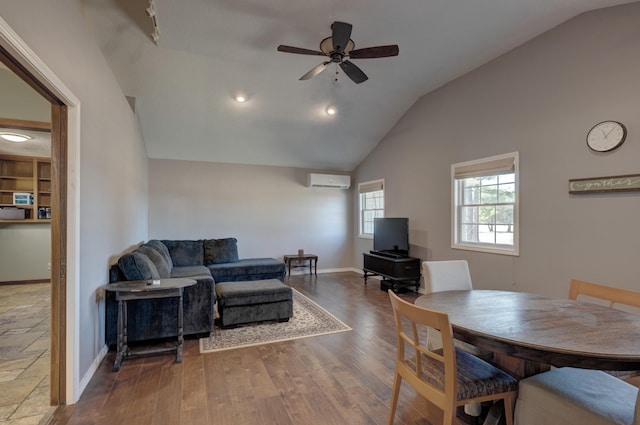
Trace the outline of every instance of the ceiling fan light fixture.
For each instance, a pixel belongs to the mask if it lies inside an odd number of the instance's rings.
[[[320,46],[320,50],[324,53],[328,55],[333,51],[333,41],[332,37],[327,37],[321,41]],[[348,55],[355,47],[355,43],[350,39],[347,44],[343,51],[344,55]]]
[[[367,75],[357,66],[350,59],[381,58],[391,57],[398,55],[399,50],[397,45],[374,46],[365,48],[355,49],[355,44],[351,38],[352,25],[344,22],[336,21],[331,25],[332,35],[321,40],[319,47],[321,50],[315,50],[285,45],[278,45],[277,51],[304,55],[323,56],[327,58],[325,61],[313,68],[301,77],[300,80],[309,80],[323,71],[331,63],[335,63],[339,65],[342,70],[354,83],[358,84],[362,83],[368,79]]]
[[[27,135],[15,133],[0,133],[0,138],[4,139],[5,140],[17,143],[21,143],[32,139],[32,137]]]

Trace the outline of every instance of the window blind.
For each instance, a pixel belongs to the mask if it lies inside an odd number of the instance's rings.
[[[514,173],[516,157],[512,154],[508,154],[508,156],[495,157],[489,160],[476,161],[472,161],[464,163],[455,164],[452,166],[453,170],[453,177],[456,179],[462,179],[472,177],[479,177],[491,175]]]

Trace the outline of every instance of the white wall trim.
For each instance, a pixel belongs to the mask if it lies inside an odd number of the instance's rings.
[[[78,393],[82,394],[85,389],[90,382],[91,379],[106,356],[109,350],[108,345],[105,344],[96,357],[85,374],[79,382],[78,389]]]
[[[53,72],[29,47],[0,16],[0,45],[64,103],[68,109],[68,117],[67,200],[67,261],[66,268],[67,272],[66,327],[66,356],[65,361],[67,374],[64,378],[66,382],[66,390],[65,399],[67,404],[75,403],[81,394],[79,382],[79,345],[78,341],[79,331],[79,232],[80,155],[80,101]]]
[[[350,267],[345,268],[340,268],[322,269],[318,269],[317,272],[319,274],[331,273],[352,272],[363,274],[362,270]],[[309,275],[309,270],[307,265],[304,269],[302,266],[298,266],[299,270],[292,270],[290,274],[295,276],[299,275]]]

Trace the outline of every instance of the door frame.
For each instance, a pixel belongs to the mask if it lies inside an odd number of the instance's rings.
[[[79,299],[79,188],[80,142],[80,101],[53,72],[10,27],[0,16],[0,54],[9,59],[6,65],[52,104],[52,204],[54,213],[51,224],[52,233],[51,310],[52,325],[51,330],[51,402],[56,405],[76,403],[81,393],[79,374]]]

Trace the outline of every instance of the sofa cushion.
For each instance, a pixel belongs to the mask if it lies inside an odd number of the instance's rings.
[[[257,258],[255,259],[243,259],[233,263],[212,264],[207,266],[216,282],[248,280],[258,280],[274,278],[283,280],[285,271],[285,263],[272,258]]]
[[[204,257],[203,240],[162,240],[161,242],[166,246],[171,257],[174,267],[183,266],[203,265]]]
[[[162,255],[155,249],[148,245],[141,245],[135,252],[140,252],[147,256],[153,263],[157,270],[160,278],[170,278],[171,270],[168,264]]]
[[[211,275],[208,268],[202,265],[196,266],[188,266],[174,267],[171,272],[171,278],[193,278],[195,279],[200,278],[207,277],[211,280]]]
[[[228,282],[220,283],[215,286],[215,291],[221,306],[240,306],[261,304],[292,300],[292,289],[279,280],[275,279],[270,279],[266,280]]]
[[[149,257],[141,252],[135,251],[134,252],[126,254],[119,258],[118,265],[127,280],[138,280],[159,279],[160,277],[157,269]]]
[[[234,238],[226,238],[224,239],[209,239],[204,241],[204,265],[239,262],[237,246],[237,240]]]
[[[163,257],[169,266],[169,270],[173,269],[173,264],[170,253],[169,252],[166,246],[159,240],[150,240],[144,245],[146,245],[150,246],[158,251]]]

